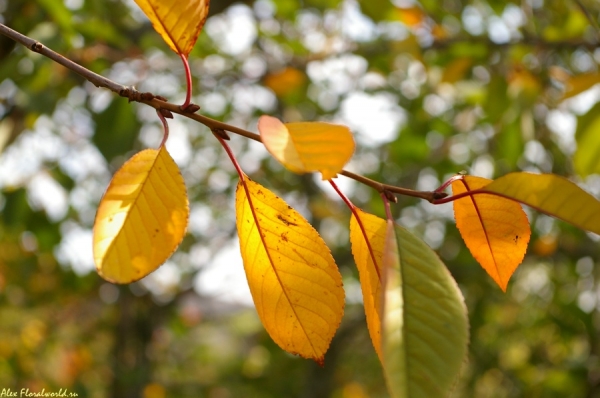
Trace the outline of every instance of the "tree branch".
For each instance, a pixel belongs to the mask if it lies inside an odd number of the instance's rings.
[[[202,115],[194,113],[199,107],[190,107],[183,109],[178,105],[168,102],[161,97],[147,92],[139,92],[133,87],[127,87],[95,73],[46,47],[41,43],[22,34],[0,23],[0,33],[17,42],[34,52],[41,54],[83,77],[97,87],[103,87],[131,101],[143,103],[156,109],[160,115],[164,115],[165,110],[194,120],[204,125],[213,131],[226,131],[237,134],[262,143],[259,135],[238,127],[212,119]],[[340,174],[357,181],[387,195],[396,194],[420,198],[432,202],[443,198],[448,195],[442,192],[420,191],[384,184],[345,170],[341,170]]]
[[[93,84],[97,87],[103,87],[117,93],[126,88],[126,87],[116,83],[83,67],[76,63],[49,49],[39,42],[28,37],[0,23],[0,33],[17,42],[23,45],[33,52],[39,53],[47,57],[73,71],[77,73]]]
[[[548,41],[536,36],[524,35],[521,39],[500,43],[495,42],[486,37],[468,36],[461,36],[448,39],[436,40],[427,48],[436,49],[443,49],[456,44],[470,43],[471,44],[482,44],[489,48],[505,48],[517,45],[526,45],[549,50],[575,49],[581,47],[591,51],[600,48],[600,42],[576,40]]]
[[[589,11],[580,0],[575,0],[575,2],[586,18],[590,24],[590,25],[593,29],[597,40],[600,40],[600,27],[598,23]]]

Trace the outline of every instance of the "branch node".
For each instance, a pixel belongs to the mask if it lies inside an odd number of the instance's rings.
[[[191,76],[186,56],[182,56],[186,70],[186,74],[188,81],[188,89],[186,102],[178,107],[174,104],[169,103],[165,97],[156,96],[149,92],[140,92],[134,86],[126,87],[93,72],[53,51],[41,43],[10,29],[0,22],[0,33],[22,44],[30,50],[41,54],[77,73],[96,86],[106,88],[129,100],[129,102],[138,102],[147,104],[155,108],[164,125],[168,127],[165,118],[173,118],[173,113],[177,113],[199,122],[208,127],[226,149],[236,164],[234,159],[224,141],[230,139],[228,132],[238,134],[262,143],[259,135],[251,132],[207,117],[196,113],[201,107],[190,103],[191,93]],[[378,191],[387,202],[397,202],[397,195],[405,195],[420,198],[436,204],[446,203],[463,196],[449,196],[440,188],[433,192],[417,191],[405,188],[388,185],[342,169],[340,174],[353,179]],[[238,171],[242,179],[246,178],[237,165]],[[167,138],[168,129],[161,144],[163,146]],[[450,46],[451,41],[441,44]],[[163,104],[157,103],[159,99]],[[594,44],[594,49],[598,46]]]
[[[200,108],[200,106],[196,104],[191,103],[189,104],[185,108],[182,106],[180,106],[180,109],[185,113],[193,113],[197,112]]]
[[[448,196],[448,193],[444,192],[433,192],[433,200],[437,200],[442,199]]]
[[[217,128],[212,128],[214,129],[211,129],[213,133],[214,134],[219,137],[225,140],[230,140],[230,138],[228,134],[227,134],[225,130]]]
[[[119,91],[119,95],[123,97],[128,98],[129,102],[149,102],[158,97],[149,92],[140,92],[133,87],[128,87]],[[163,98],[165,97],[160,97]]]
[[[35,52],[41,52],[41,51],[43,48],[44,47],[42,43],[36,41],[36,42],[31,45],[31,50]]]
[[[169,110],[165,108],[159,108],[159,111],[160,113],[163,117],[172,119],[174,118],[172,112]]]
[[[397,203],[397,197],[391,192],[387,190],[383,190],[382,193],[386,198],[388,200],[394,203]]]
[[[143,101],[152,101],[155,97],[152,93],[148,92],[144,92],[140,94],[140,99]]]

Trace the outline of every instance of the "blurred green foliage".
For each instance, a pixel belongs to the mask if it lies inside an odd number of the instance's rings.
[[[170,262],[143,282],[119,287],[104,283],[92,270],[91,233],[96,206],[113,172],[135,151],[160,143],[160,124],[153,110],[98,89],[64,68],[0,36],[0,388],[78,392],[80,397],[317,397],[354,398],[387,396],[380,367],[368,336],[347,235],[348,211],[315,177],[288,174],[257,145],[233,136],[232,145],[246,171],[302,211],[326,239],[341,269],[348,296],[345,318],[322,367],[284,353],[268,338],[252,309],[231,298],[235,284],[216,293],[205,290],[218,282],[208,275],[233,260],[217,261],[235,242],[233,199],[236,175],[207,128],[178,117],[171,124],[170,150],[186,178],[192,209],[190,232]],[[593,80],[575,77],[599,72],[600,56],[599,3],[592,0],[491,0],[353,1],[214,1],[213,11],[190,57],[196,101],[206,115],[255,131],[257,116],[266,113],[288,120],[332,120],[348,124],[357,135],[358,148],[350,169],[374,179],[409,188],[432,189],[461,169],[490,179],[517,169],[566,175],[599,197],[597,120],[600,91]],[[471,326],[470,353],[453,397],[600,397],[600,299],[598,238],[530,210],[533,235],[527,257],[503,294],[472,258],[454,227],[450,205],[436,206],[400,196],[394,216],[436,250],[458,282],[467,302]],[[184,69],[131,0],[0,1],[0,21],[94,71],[121,83],[183,102]],[[355,203],[369,212],[384,214],[377,192],[356,184],[342,184]],[[582,93],[568,98],[567,91]]]

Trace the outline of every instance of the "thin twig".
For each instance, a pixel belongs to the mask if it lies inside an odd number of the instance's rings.
[[[159,149],[166,145],[169,135],[169,128],[168,123],[165,117],[161,112],[160,110],[156,110],[158,116],[163,126],[163,138],[158,148]]]
[[[594,18],[587,8],[586,8],[580,0],[575,0],[575,2],[586,18],[594,30],[596,38],[596,40],[600,41],[600,27],[598,23]]]
[[[594,17],[590,11],[585,7],[581,1],[582,0],[575,0],[575,2],[581,11],[583,13],[594,30],[595,36],[596,36],[596,40],[600,40],[600,26],[598,26],[598,21],[595,20]]]
[[[184,110],[189,106],[191,102],[192,90],[192,79],[191,72],[188,60],[186,55],[180,53],[179,54],[184,66],[186,78],[186,98],[184,102],[185,103],[181,105],[181,109]]]
[[[0,33],[21,44],[28,48],[30,50],[41,54],[77,73],[93,84],[97,87],[104,87],[118,94],[123,90],[128,88],[89,70],[53,51],[43,45],[39,42],[28,37],[0,23]]]
[[[343,192],[339,188],[335,182],[330,178],[329,182],[334,189],[346,204],[350,210],[353,214],[361,232],[362,236],[364,237],[367,248],[372,262],[379,280],[381,282],[381,277],[378,265],[376,259],[375,254],[370,241],[368,237],[366,229],[360,217],[359,210]],[[381,195],[386,196],[382,192]]]
[[[354,173],[345,170],[341,170],[340,174],[357,181],[363,184],[371,187],[381,193],[389,192],[407,196],[415,197],[424,199],[430,202],[443,198],[448,195],[444,192],[422,191],[418,191],[406,188],[399,187],[382,183]]]
[[[97,87],[106,88],[123,97],[127,98],[131,101],[143,103],[156,109],[159,113],[166,110],[194,120],[204,125],[213,131],[227,131],[262,143],[259,135],[243,129],[183,109],[178,105],[166,101],[150,93],[137,91],[135,88],[122,85],[89,70],[50,49],[39,42],[28,37],[0,23],[0,33],[21,44],[32,51],[39,53],[62,65],[68,69],[77,73]],[[421,198],[433,203],[434,202],[448,195],[442,192],[418,191],[381,183],[358,174],[342,170],[340,174],[371,187],[390,198],[390,193]]]
[[[390,203],[387,197],[382,193],[380,195],[384,204],[384,206],[386,214],[386,218],[388,222],[388,223],[392,223],[395,221],[391,212]]]

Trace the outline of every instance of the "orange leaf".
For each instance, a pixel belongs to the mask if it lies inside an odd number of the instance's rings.
[[[188,200],[184,181],[177,166],[163,146],[159,150],[147,149],[135,155],[120,168],[114,176],[100,203],[94,224],[93,239],[94,258],[98,273],[105,279],[114,283],[129,283],[140,279],[152,272],[168,259],[181,242],[186,231],[189,214]]]
[[[344,305],[344,294],[340,273],[329,250],[314,228],[297,212],[264,187],[245,176],[238,185],[236,195],[237,227],[244,266],[250,289],[258,314],[269,335],[282,349],[306,358],[311,358],[320,364],[341,321]]]
[[[272,90],[278,97],[283,97],[301,87],[306,81],[306,75],[299,70],[291,67],[287,67],[279,72],[267,75],[264,80],[264,84]]]
[[[398,17],[403,23],[412,28],[417,27],[422,24],[426,17],[426,15],[422,9],[415,6],[416,7],[404,8],[397,8]]]
[[[545,235],[540,237],[533,243],[533,249],[536,255],[541,256],[550,256],[555,253],[558,246],[558,244],[556,236],[550,235]]]
[[[289,170],[298,173],[304,173],[318,171],[322,173],[323,180],[334,178],[352,156],[355,146],[354,140],[348,127],[324,122],[304,122],[284,124],[276,118],[268,116],[261,116],[258,123],[258,128],[263,142],[268,151]]]
[[[350,223],[350,238],[352,246],[352,251],[359,273],[364,305],[369,333],[375,349],[381,361],[383,362],[381,347],[382,291],[381,278],[381,263],[383,256],[384,244],[386,233],[386,222],[382,219],[359,209],[356,209],[365,232],[366,237],[353,213]]]
[[[465,243],[474,257],[501,288],[505,292],[509,280],[516,268],[522,261],[526,252],[531,233],[529,223],[526,215],[518,203],[495,195],[485,194],[472,195],[454,201],[454,208],[456,223]],[[481,177],[466,176],[461,180],[452,182],[453,195],[482,188],[492,181]]]
[[[150,20],[154,28],[173,51],[187,57],[191,51],[207,18],[209,7],[209,0],[186,0],[182,1],[174,0],[134,0]]]

